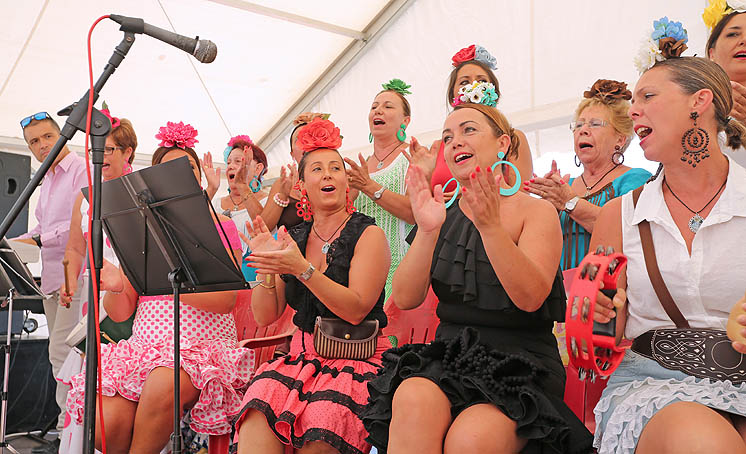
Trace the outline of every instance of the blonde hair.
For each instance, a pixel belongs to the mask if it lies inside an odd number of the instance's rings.
[[[467,108],[474,109],[485,115],[488,119],[491,127],[495,136],[499,138],[504,134],[508,135],[511,143],[506,158],[518,158],[518,150],[521,142],[514,129],[510,124],[506,117],[496,108],[481,104],[471,103],[464,103],[455,107],[454,112],[460,109]]]
[[[626,140],[621,149],[622,153],[626,150],[630,143],[633,135],[633,122],[628,114],[630,106],[630,102],[623,99],[603,100],[596,97],[584,98],[579,104],[575,111],[574,120],[577,120],[578,118],[586,108],[594,106],[603,106],[609,111],[609,122],[616,132],[626,137]]]

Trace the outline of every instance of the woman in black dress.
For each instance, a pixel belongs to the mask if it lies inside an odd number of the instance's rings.
[[[423,301],[431,284],[439,300],[437,313],[441,320],[434,343],[414,344],[387,351],[383,357],[383,371],[369,385],[371,398],[363,419],[373,445],[390,453],[590,452],[591,435],[563,402],[565,375],[552,331],[553,322],[564,320],[565,294],[558,268],[563,238],[553,206],[519,191],[510,197],[498,195],[503,176],[492,173],[491,167],[520,143],[505,117],[492,107],[471,103],[459,106],[447,117],[443,133],[446,163],[461,186],[462,197],[446,211],[440,184],[432,191],[421,168],[411,166],[407,184],[418,227],[409,250],[393,278],[393,300],[400,309],[413,309]]]

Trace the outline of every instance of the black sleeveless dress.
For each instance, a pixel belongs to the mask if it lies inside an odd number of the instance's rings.
[[[243,409],[236,424],[238,430],[247,412],[252,409],[261,412],[266,418],[270,428],[282,443],[300,450],[307,442],[322,441],[332,446],[341,454],[363,454],[370,451],[370,444],[364,440],[367,435],[360,419],[368,401],[367,381],[374,378],[380,369],[382,353],[391,346],[386,337],[380,336],[375,354],[366,360],[328,359],[318,355],[314,347],[313,334],[316,317],[337,317],[305,285],[292,275],[281,275],[286,284],[285,293],[287,304],[297,311],[292,321],[299,329],[293,337],[289,353],[260,366],[250,384],[242,401]],[[350,266],[357,243],[366,228],[375,224],[375,219],[355,212],[340,233],[339,237],[332,242],[326,256],[327,269],[322,273],[330,279],[348,288]],[[305,251],[312,226],[311,222],[303,222],[288,230],[301,251]],[[386,326],[387,319],[383,309],[384,292],[382,287],[378,300],[365,319],[378,320],[380,328]]]
[[[439,300],[437,314],[441,321],[434,341],[429,344],[410,344],[389,350],[383,354],[383,369],[377,378],[369,382],[370,401],[363,416],[363,423],[370,434],[369,441],[383,454],[386,450],[392,413],[392,402],[395,391],[405,378],[423,377],[435,382],[450,400],[453,418],[472,405],[490,402],[517,423],[517,436],[528,440],[523,453],[586,453],[591,451],[592,435],[563,402],[565,374],[552,330],[553,321],[564,321],[566,297],[559,269],[549,295],[542,306],[533,313],[521,310],[511,301],[494,272],[477,229],[456,204],[449,208],[434,251],[431,268],[431,285]]]

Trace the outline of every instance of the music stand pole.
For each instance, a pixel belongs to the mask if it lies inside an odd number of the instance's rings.
[[[180,399],[180,288],[183,281],[182,273],[180,268],[175,268],[168,276],[173,288],[174,320],[174,417],[173,423],[174,431],[172,435],[172,454],[182,454],[182,439],[180,429],[181,414]]]
[[[4,374],[2,396],[2,404],[0,412],[0,453],[4,454],[6,450],[15,454],[20,454],[6,440],[7,414],[9,379],[9,370],[11,351],[11,335],[12,321],[13,301],[15,288],[10,288],[7,299],[8,303],[8,322],[6,339],[6,343],[2,348],[5,352]]]

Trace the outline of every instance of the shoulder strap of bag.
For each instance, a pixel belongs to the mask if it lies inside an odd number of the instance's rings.
[[[690,327],[686,319],[676,305],[661,275],[657,261],[650,225],[647,220],[642,220],[638,226],[645,263],[649,278],[656,294],[666,313],[679,329]],[[636,208],[637,203],[644,186],[644,185],[634,190],[632,194],[633,206]]]

